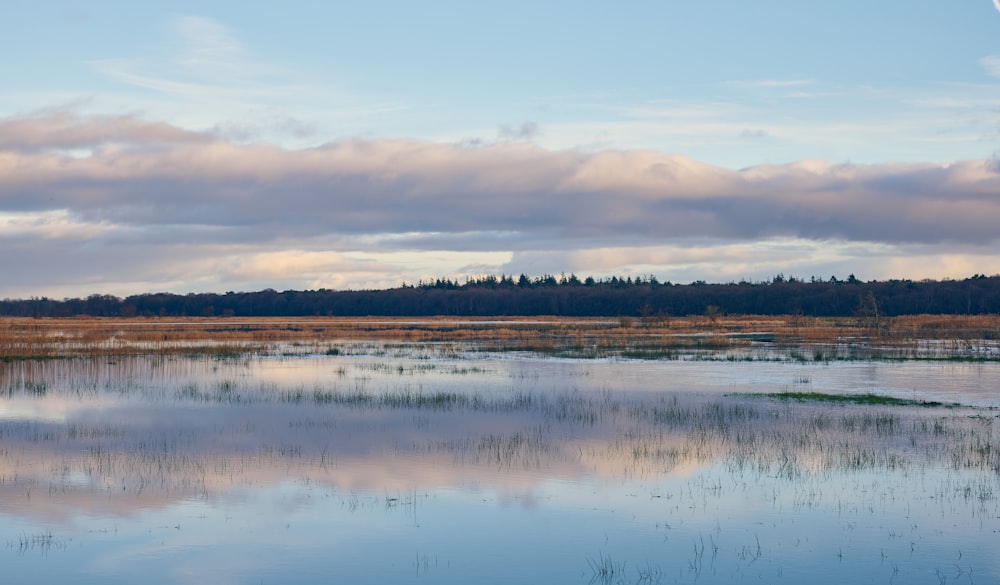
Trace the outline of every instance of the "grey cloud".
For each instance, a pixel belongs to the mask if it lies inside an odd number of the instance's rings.
[[[648,151],[554,152],[523,143],[503,143],[472,148],[414,140],[343,140],[308,150],[290,151],[265,144],[238,145],[169,126],[128,118],[96,119],[61,116],[0,121],[0,129],[16,127],[18,136],[32,137],[37,151],[23,150],[24,141],[1,132],[0,166],[18,170],[0,174],[0,211],[63,209],[87,221],[105,221],[145,230],[147,226],[213,226],[260,239],[341,234],[470,233],[516,233],[539,239],[626,239],[645,243],[685,237],[712,237],[747,240],[774,236],[890,242],[965,242],[981,244],[997,239],[1000,215],[1000,179],[982,160],[945,164],[828,165],[814,161],[731,170],[704,164],[683,156]],[[50,146],[101,144],[111,138],[128,141],[127,145],[81,159],[44,151]]]
[[[1000,174],[1000,151],[995,151],[991,157],[986,161],[986,168],[993,173]]]
[[[500,140],[529,141],[538,137],[542,131],[537,123],[530,121],[526,121],[518,126],[501,125],[498,130],[497,137]]]
[[[254,140],[260,135],[261,131],[260,127],[248,124],[231,122],[217,124],[212,128],[212,133],[226,140],[237,142],[248,142]]]
[[[70,283],[91,293],[120,293],[120,282],[158,282],[160,289],[165,282],[183,282],[187,277],[182,267],[177,266],[176,259],[190,254],[192,250],[205,251],[176,243],[166,244],[137,244],[129,246],[115,246],[103,241],[95,242],[78,238],[58,239],[37,239],[22,238],[14,240],[6,239],[0,244],[4,253],[0,257],[0,270],[9,277],[4,286],[5,295],[25,297]],[[131,288],[128,292],[151,292],[140,286]]]
[[[303,121],[293,117],[284,115],[274,115],[265,118],[264,122],[260,124],[251,124],[235,122],[226,122],[215,125],[210,134],[223,139],[239,143],[253,141],[269,135],[286,136],[298,139],[308,138],[316,135],[318,130],[315,124]]]
[[[290,116],[280,116],[275,118],[274,123],[274,127],[279,133],[292,136],[298,138],[306,138],[314,136],[317,132],[317,128],[316,124],[300,120]]]

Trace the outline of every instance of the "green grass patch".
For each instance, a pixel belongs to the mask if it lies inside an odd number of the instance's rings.
[[[789,400],[799,402],[814,402],[869,405],[939,407],[954,408],[962,405],[955,403],[945,403],[937,401],[927,401],[899,398],[868,393],[862,394],[832,394],[816,392],[776,392],[772,393],[760,393],[748,394],[748,396],[761,397],[782,400]]]

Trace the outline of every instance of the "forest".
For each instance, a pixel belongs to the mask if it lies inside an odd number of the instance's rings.
[[[989,276],[978,274],[963,280],[895,280],[863,282],[854,277],[804,280],[779,274],[769,281],[714,284],[698,281],[684,285],[658,281],[655,277],[614,277],[598,280],[570,275],[532,277],[489,276],[470,278],[463,283],[442,279],[381,290],[304,290],[179,294],[153,293],[128,296],[97,295],[59,300],[44,298],[0,300],[0,315],[23,317],[66,317],[82,315],[101,317],[168,316],[172,317],[331,316],[627,316],[640,317],[736,314],[817,316],[891,316],[921,314],[1000,314],[1000,275]]]

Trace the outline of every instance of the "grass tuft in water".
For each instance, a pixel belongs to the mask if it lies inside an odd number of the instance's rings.
[[[625,570],[625,563],[616,563],[608,556],[601,554],[598,559],[586,559],[593,573],[591,583],[597,583],[605,585],[621,581]]]
[[[800,402],[814,402],[890,406],[911,406],[955,408],[962,405],[956,403],[947,403],[936,401],[926,401],[911,399],[906,399],[869,393],[861,394],[833,394],[817,392],[775,392],[773,393],[757,393],[747,394],[747,396],[767,398]]]

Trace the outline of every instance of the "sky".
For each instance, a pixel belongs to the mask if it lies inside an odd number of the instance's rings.
[[[367,2],[79,2],[0,0],[0,298],[278,290],[387,288],[427,280],[485,275],[649,276],[676,283],[768,280],[777,276],[942,279],[1000,272],[1000,0],[843,0],[833,4],[797,0],[468,2],[375,0]]]

